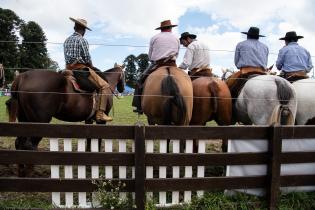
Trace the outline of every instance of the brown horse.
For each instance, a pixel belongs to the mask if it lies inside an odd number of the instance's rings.
[[[189,125],[205,125],[209,121],[215,120],[218,125],[231,125],[232,109],[232,101],[230,91],[226,83],[218,78],[213,77],[212,74],[204,74],[202,70],[200,73],[194,74],[192,78],[193,90],[193,97],[194,95],[193,104],[193,111],[192,118]],[[226,142],[227,141],[223,140],[222,149],[226,151]],[[194,144],[194,152],[197,152],[197,143],[195,139]]]
[[[32,71],[28,71],[17,76],[12,85],[11,92],[11,98],[6,102],[9,113],[10,122],[14,122],[17,116],[19,122],[30,122],[49,123],[53,117],[63,121],[74,122],[84,121],[89,122],[94,119],[93,98],[93,94],[89,93],[79,93],[75,91],[70,80],[66,78],[63,74],[51,71],[39,70]],[[108,115],[113,103],[112,91],[114,91],[117,85],[118,92],[123,92],[125,84],[123,69],[119,66],[104,72],[97,72],[101,77],[108,81],[110,85],[108,92],[106,111],[105,111]],[[17,137],[15,143],[16,149],[27,150],[37,150],[38,145],[42,138],[43,137]],[[19,175],[24,176],[32,170],[23,170],[24,166],[19,167]]]
[[[144,84],[144,88],[142,98],[142,108],[145,115],[147,116],[148,122],[151,125],[157,124],[160,125],[188,125],[190,121],[192,115],[193,97],[193,92],[192,83],[189,77],[185,72],[178,68],[174,67],[167,66],[165,67],[161,67],[156,70],[151,74],[149,75]]]
[[[215,120],[218,125],[231,125],[232,107],[232,102],[230,92],[225,82],[217,78],[205,77],[201,77],[192,81],[193,86],[193,97],[194,95],[193,104],[193,112],[192,117],[190,123],[192,125],[205,125],[208,121]]]

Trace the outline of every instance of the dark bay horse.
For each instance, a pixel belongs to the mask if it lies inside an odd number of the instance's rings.
[[[191,120],[193,104],[193,92],[192,83],[188,75],[182,70],[176,67],[171,67],[167,66],[165,67],[161,67],[148,76],[144,84],[144,88],[142,98],[142,106],[144,114],[147,116],[148,122],[151,125],[157,124],[160,125],[189,125],[190,120]]]
[[[79,93],[75,91],[70,80],[66,78],[63,74],[51,71],[41,70],[35,70],[22,73],[17,76],[14,81],[11,88],[11,98],[6,102],[8,110],[10,122],[15,122],[17,117],[19,122],[30,122],[49,123],[53,117],[63,121],[73,122],[86,121],[91,121],[94,117],[95,112],[93,105],[94,97],[92,93]],[[113,99],[112,92],[117,88],[118,92],[123,92],[125,84],[123,68],[119,66],[104,72],[97,72],[101,77],[107,80],[110,85],[108,92],[106,111],[105,111],[108,115],[113,103]],[[37,150],[38,145],[42,138],[40,137],[17,137],[15,143],[16,149],[27,150]],[[19,168],[19,175],[23,176],[26,172],[22,169]]]

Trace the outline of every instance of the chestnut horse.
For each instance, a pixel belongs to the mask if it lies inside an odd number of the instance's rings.
[[[193,109],[192,118],[189,125],[206,125],[207,121],[215,120],[218,125],[231,125],[232,113],[232,101],[230,91],[226,83],[218,78],[213,77],[212,74],[205,76],[201,76],[195,75],[192,77],[193,91]],[[222,146],[222,150],[226,152],[227,145],[227,141],[223,140]],[[197,152],[197,143],[194,139],[194,152]]]
[[[6,102],[9,114],[10,122],[14,122],[17,116],[18,122],[28,122],[49,123],[53,117],[63,121],[74,122],[84,121],[89,122],[94,119],[95,111],[93,107],[93,94],[89,93],[79,93],[75,91],[70,80],[66,78],[63,74],[52,71],[40,70],[35,70],[22,73],[17,76],[12,84],[11,93],[11,98]],[[112,93],[116,87],[119,92],[123,92],[125,84],[124,77],[124,73],[122,67],[119,66],[104,72],[97,72],[101,77],[108,81],[109,85],[106,110],[106,114],[108,114],[113,104],[113,98]],[[38,145],[42,138],[43,137],[17,137],[15,143],[16,149],[25,150],[37,150]],[[19,165],[19,175],[24,176],[32,171],[27,167]]]

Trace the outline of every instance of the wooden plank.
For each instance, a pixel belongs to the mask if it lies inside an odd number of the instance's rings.
[[[243,176],[241,177],[228,177],[194,178],[177,178],[179,179],[169,178],[163,179],[157,178],[149,179],[145,181],[145,187],[147,191],[183,191],[187,190],[192,191],[202,190],[219,189],[223,190],[224,189],[235,189],[254,188],[258,188],[265,187],[268,182],[267,176]]]
[[[272,128],[271,126],[270,136],[270,140],[268,145],[270,154],[270,163],[268,164],[267,173],[269,178],[269,182],[267,186],[268,186],[266,192],[268,200],[269,210],[273,210],[277,209],[277,207],[280,195],[280,169],[281,167],[280,156],[282,148],[281,129],[281,127],[277,126],[273,126]]]
[[[296,186],[315,186],[315,174],[311,175],[285,175],[281,176],[281,187]]]
[[[61,124],[34,123],[0,123],[0,136],[21,136],[30,137],[36,135],[41,137],[64,138],[92,138],[115,139],[133,139],[134,135],[134,126],[121,126],[99,125]]]
[[[132,166],[134,165],[134,153],[115,153],[93,152],[59,152],[37,151],[15,150],[0,150],[0,164],[16,164],[18,163],[23,164],[46,165],[106,165],[117,166],[121,165]]]
[[[294,126],[283,126],[281,131],[282,139],[292,139],[292,140],[296,139],[300,139],[309,138],[314,139],[315,135],[315,126],[313,125],[296,125]]]
[[[137,123],[135,126],[135,134],[134,138],[135,142],[135,202],[137,209],[142,210],[146,209],[145,208],[146,199],[145,192],[145,169],[146,171],[145,164],[145,125],[142,123]]]
[[[264,164],[268,163],[269,157],[269,153],[227,153],[223,154],[215,153],[200,154],[196,153],[190,154],[170,154],[172,153],[164,154],[147,154],[145,159],[146,165],[161,166],[190,166],[221,165],[243,165],[260,164]]]
[[[315,161],[315,152],[285,152],[280,155],[281,162],[282,164],[295,163],[314,163]]]
[[[96,190],[96,185],[92,184],[92,179],[67,179],[59,178],[61,179],[41,178],[4,178],[0,177],[0,192],[92,192]],[[135,188],[135,181],[132,179],[125,179],[120,181],[126,184],[126,187],[121,191],[129,192],[133,192]],[[117,186],[119,180],[115,179],[111,181]],[[104,181],[108,181],[108,179],[103,179]]]
[[[268,139],[268,130],[269,130],[268,126],[219,126],[215,127],[195,126],[146,126],[146,134],[145,138],[148,139],[225,139],[223,138],[230,139]]]

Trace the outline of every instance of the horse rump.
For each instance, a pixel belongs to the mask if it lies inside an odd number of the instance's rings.
[[[272,123],[278,123],[281,125],[293,125],[294,123],[294,118],[295,118],[293,113],[289,106],[290,99],[291,100],[294,96],[293,89],[289,87],[287,82],[284,79],[280,78],[276,78],[275,81],[277,88],[277,98],[280,104],[276,107],[272,115]]]
[[[165,125],[170,125],[174,124],[177,125],[182,124],[182,123],[185,119],[187,111],[187,109],[185,103],[184,98],[180,93],[179,89],[174,79],[170,74],[170,69],[168,68],[167,67],[168,75],[162,80],[161,85],[161,91],[162,95],[167,97],[163,108],[164,108],[163,123]],[[173,111],[174,113],[173,106],[177,107],[176,119],[173,119]]]

